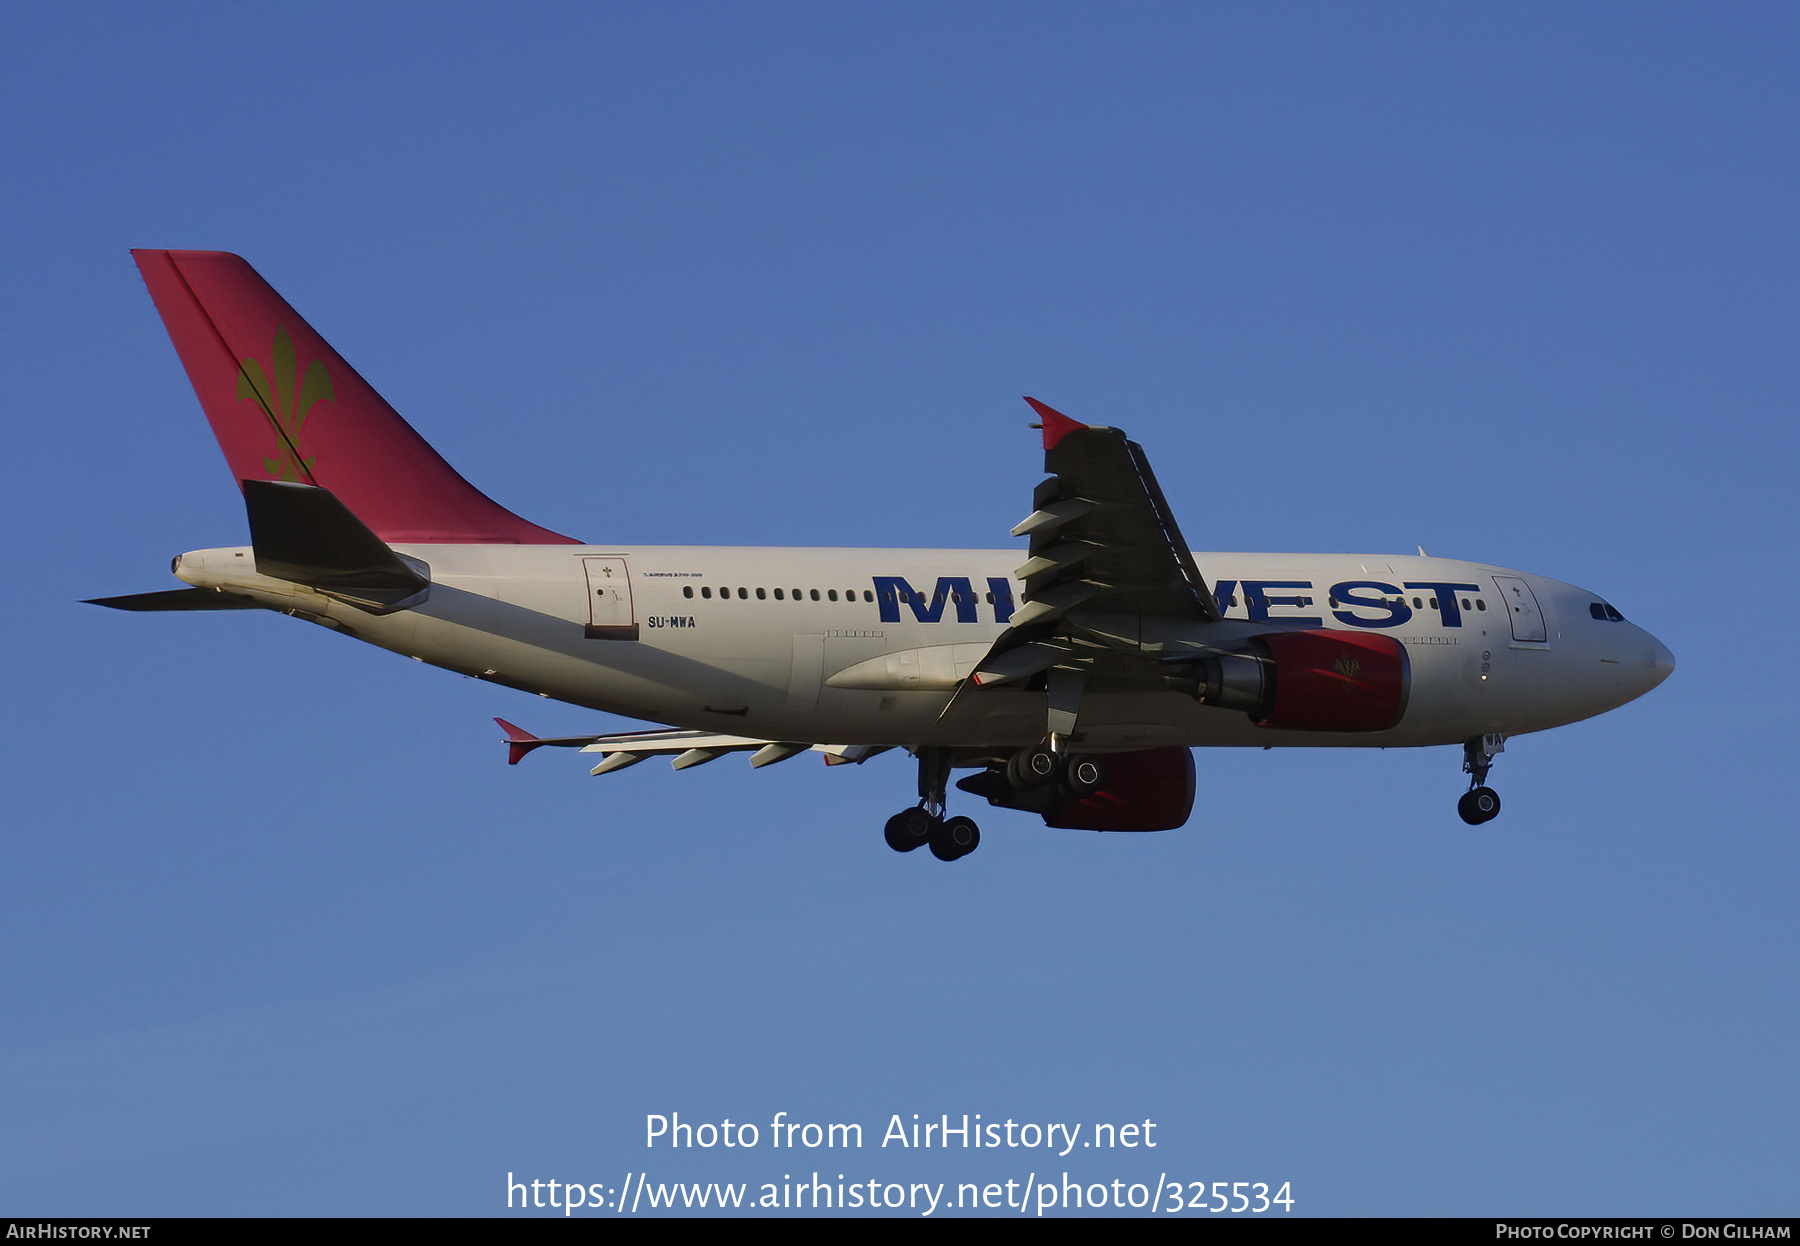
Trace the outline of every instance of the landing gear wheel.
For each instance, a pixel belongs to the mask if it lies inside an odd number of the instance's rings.
[[[939,822],[922,808],[909,808],[893,816],[885,825],[884,838],[889,847],[898,852],[909,852],[929,842]]]
[[[1471,790],[1460,799],[1457,806],[1459,815],[1468,825],[1481,825],[1491,820],[1500,813],[1501,803],[1497,793],[1491,788],[1480,786]]]
[[[1026,790],[1039,787],[1056,779],[1061,768],[1060,760],[1054,752],[1041,746],[1019,751],[1010,760],[1008,766],[1009,777],[1015,787]]]
[[[973,820],[964,816],[956,816],[943,822],[930,834],[929,843],[933,855],[943,861],[953,861],[974,851],[980,844],[980,830]]]
[[[1077,798],[1084,797],[1099,789],[1104,782],[1104,770],[1093,757],[1077,757],[1069,760],[1066,769],[1065,784],[1071,795]]]

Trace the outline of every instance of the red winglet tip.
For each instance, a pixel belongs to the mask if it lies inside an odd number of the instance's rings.
[[[1043,446],[1046,451],[1053,449],[1061,439],[1069,433],[1089,427],[1073,419],[1029,396],[1023,398],[1042,418]]]

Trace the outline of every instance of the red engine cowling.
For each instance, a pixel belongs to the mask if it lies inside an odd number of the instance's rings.
[[[1282,729],[1341,732],[1369,732],[1390,729],[1402,720],[1409,693],[1409,664],[1405,648],[1392,637],[1336,630],[1314,630],[1268,633],[1257,638],[1273,658],[1275,667],[1274,694],[1265,713],[1255,719],[1259,726]]]
[[[1105,768],[1102,787],[1082,797],[1063,800],[1042,815],[1050,827],[1104,831],[1157,831],[1179,828],[1191,815],[1196,789],[1196,773],[1191,751],[1185,747],[1169,747],[1126,753],[1102,754],[1095,759]]]
[[[1040,814],[1050,827],[1104,831],[1161,831],[1182,826],[1191,813],[1196,788],[1195,769],[1190,751],[1184,747],[1169,747],[1134,752],[1098,754],[1092,758],[1102,769],[1101,787],[1078,797],[1057,781],[1026,790],[1014,786],[1001,766],[959,781],[957,788],[986,798],[992,805]]]

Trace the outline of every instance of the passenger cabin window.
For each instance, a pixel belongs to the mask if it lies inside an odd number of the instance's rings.
[[[689,585],[683,587],[683,593],[685,598],[694,598],[694,591],[693,586]]]
[[[711,599],[712,595],[712,590],[710,586],[703,586],[701,590],[701,596],[706,599]]]
[[[836,589],[827,590],[828,599],[833,602],[838,601],[838,593]]]
[[[748,592],[747,588],[739,586],[736,591],[737,597],[741,600],[748,598]]]
[[[1414,597],[1412,600],[1412,604],[1415,610],[1423,608],[1420,598]]]
[[[820,591],[816,589],[812,589],[810,592],[810,599],[815,602],[820,600]]]
[[[766,591],[761,587],[756,588],[756,596],[758,600],[766,600]]]
[[[1476,607],[1478,611],[1485,611],[1485,600],[1478,598],[1476,601]]]

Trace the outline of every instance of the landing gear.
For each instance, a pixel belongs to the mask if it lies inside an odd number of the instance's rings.
[[[1478,786],[1466,793],[1458,801],[1458,812],[1464,822],[1470,825],[1480,825],[1497,816],[1501,806],[1500,798],[1494,790],[1485,786]]]
[[[884,838],[889,847],[898,852],[909,852],[929,842],[936,821],[923,808],[908,808],[889,819],[884,830]]]
[[[926,748],[918,751],[920,803],[889,818],[883,836],[889,847],[898,852],[908,852],[927,844],[936,858],[943,861],[953,861],[974,851],[980,844],[980,831],[973,819],[963,816],[945,818],[946,789],[950,773],[951,756],[948,749]]]
[[[1103,769],[1095,759],[1088,757],[1070,758],[1066,765],[1065,784],[1071,794],[1079,798],[1095,792],[1103,785],[1105,777]]]
[[[1485,784],[1495,756],[1504,750],[1504,736],[1499,733],[1489,733],[1464,744],[1463,771],[1471,776],[1470,789],[1458,802],[1458,814],[1468,825],[1479,825],[1491,820],[1499,814],[1501,806],[1500,797]]]
[[[1081,756],[1066,756],[1057,737],[1052,736],[1047,742],[1022,750],[1008,760],[1006,776],[1016,790],[1029,791],[1056,783],[1065,797],[1080,799],[1098,790],[1106,780],[1104,770],[1096,758]]]
[[[1008,777],[1014,786],[1022,790],[1028,790],[1039,787],[1051,782],[1057,777],[1062,765],[1061,759],[1052,749],[1042,746],[1035,746],[1015,754],[1008,762]]]
[[[884,831],[884,838],[889,847],[898,852],[910,852],[921,846],[929,846],[933,856],[942,861],[953,861],[974,851],[980,844],[981,836],[979,826],[965,815],[942,819],[933,816],[920,806],[899,812],[887,821]]]
[[[942,822],[928,840],[932,854],[941,861],[953,861],[974,851],[980,844],[980,831],[975,822],[966,816],[957,816]]]

